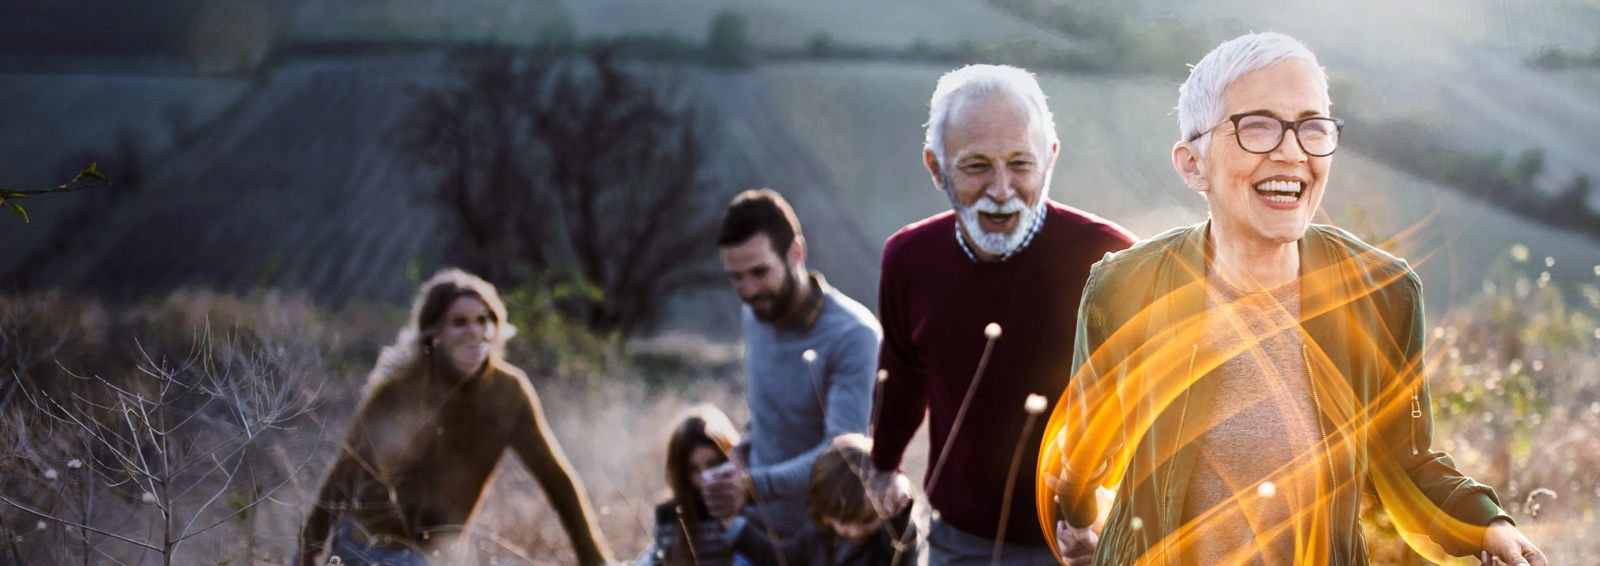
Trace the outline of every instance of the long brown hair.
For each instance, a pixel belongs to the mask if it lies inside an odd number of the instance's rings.
[[[384,348],[375,367],[369,376],[367,386],[369,390],[384,382],[413,371],[425,369],[432,341],[438,331],[443,316],[457,298],[469,296],[481,300],[488,309],[496,327],[489,348],[491,365],[502,365],[506,343],[517,331],[507,320],[507,308],[494,286],[481,278],[456,268],[447,268],[439,271],[421,285],[414,300],[407,325],[401,329],[394,344]]]
[[[686,411],[680,422],[669,438],[665,466],[665,475],[684,527],[690,539],[698,536],[700,531],[700,518],[705,506],[700,492],[695,487],[690,476],[689,457],[696,447],[705,446],[718,451],[725,460],[730,457],[739,440],[739,433],[725,414],[713,406],[703,403]]]

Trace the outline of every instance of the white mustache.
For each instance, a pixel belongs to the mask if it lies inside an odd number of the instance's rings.
[[[1021,199],[1017,198],[1008,199],[1005,203],[998,203],[989,197],[985,196],[967,208],[976,212],[994,214],[1002,214],[1021,213],[1028,209]]]

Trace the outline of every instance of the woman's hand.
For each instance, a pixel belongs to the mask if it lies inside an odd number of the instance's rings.
[[[1505,564],[1513,566],[1549,566],[1545,555],[1514,526],[1506,519],[1497,519],[1486,529],[1483,542],[1484,554]],[[1485,559],[1484,564],[1490,563]]]

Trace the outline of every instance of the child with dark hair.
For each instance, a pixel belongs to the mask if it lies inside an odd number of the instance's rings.
[[[733,565],[747,566],[748,562],[736,554],[731,545],[742,520],[731,526],[711,518],[702,494],[706,474],[731,471],[730,458],[739,440],[739,432],[724,413],[710,405],[701,405],[688,410],[669,438],[665,468],[665,475],[672,494],[671,500],[658,504],[655,511],[654,543],[635,560],[635,566],[673,566],[686,565],[723,566]]]
[[[872,441],[864,435],[853,433],[836,437],[818,457],[812,468],[808,493],[808,507],[811,521],[791,538],[777,545],[752,525],[742,528],[734,544],[734,550],[746,556],[753,565],[822,566],[897,566],[919,564],[924,548],[912,519],[912,506],[907,506],[895,517],[882,517],[869,498],[866,487]]]

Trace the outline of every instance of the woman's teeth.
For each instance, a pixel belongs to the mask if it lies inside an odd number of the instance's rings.
[[[1255,190],[1263,194],[1270,201],[1282,203],[1291,203],[1297,201],[1302,191],[1302,183],[1287,181],[1266,181],[1255,185]]]

